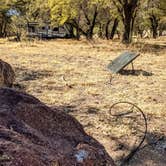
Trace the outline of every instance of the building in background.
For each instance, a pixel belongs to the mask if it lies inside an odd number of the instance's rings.
[[[46,39],[63,38],[70,38],[71,36],[69,31],[65,25],[63,26],[52,26],[50,22],[48,22],[40,24],[37,22],[29,22],[27,26],[27,35],[28,37],[37,38]]]

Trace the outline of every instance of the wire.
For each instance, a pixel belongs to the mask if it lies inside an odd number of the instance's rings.
[[[147,133],[147,129],[148,125],[147,123],[147,119],[143,111],[136,105],[130,102],[123,101],[125,102],[118,102],[114,104],[111,106],[109,111],[111,115],[111,116],[115,116],[118,117],[123,116],[129,114],[133,112],[133,109],[134,107],[137,108],[138,112],[140,112],[143,117],[144,121],[145,128],[144,133],[144,135],[137,147],[132,150],[131,151],[122,161],[123,162],[119,165],[122,166],[123,166],[129,163],[130,161],[136,153],[141,147],[143,143],[145,140]],[[132,105],[132,107],[127,113],[115,114],[117,115],[112,114],[112,109],[117,105],[119,104],[127,104]]]

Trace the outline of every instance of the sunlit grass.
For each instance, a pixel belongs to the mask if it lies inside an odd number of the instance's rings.
[[[123,124],[116,125],[115,121],[111,121],[111,117],[108,112],[109,109],[112,104],[119,101],[129,101],[138,105],[145,113],[148,117],[150,127],[149,131],[163,132],[160,127],[166,119],[165,101],[166,99],[166,62],[166,49],[165,38],[162,38],[156,41],[150,40],[138,41],[130,46],[125,46],[118,42],[99,40],[91,42],[84,40],[80,41],[70,40],[38,41],[16,43],[18,42],[10,42],[0,38],[0,58],[9,63],[13,66],[16,72],[17,79],[16,82],[25,87],[25,91],[35,96],[45,103],[51,106],[74,106],[74,111],[70,113],[79,120],[84,126],[86,131],[104,144],[108,151],[111,151],[107,144],[109,134],[119,138],[125,134],[129,135],[133,132],[130,126],[123,126]],[[134,61],[134,66],[136,70],[140,70],[139,76],[129,75],[114,75],[110,85],[110,80],[111,74],[107,69],[107,65],[116,57],[125,50],[139,51],[142,55]],[[94,112],[89,114],[88,110],[90,108],[94,108]],[[157,119],[157,123],[153,124],[153,119]],[[153,74],[147,77],[146,73]],[[131,69],[130,64],[127,69]]]

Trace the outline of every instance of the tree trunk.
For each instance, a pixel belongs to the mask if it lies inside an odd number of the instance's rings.
[[[137,10],[136,10],[133,15],[132,17],[131,24],[131,41],[132,39],[134,28],[134,24],[137,13]]]
[[[91,23],[87,32],[87,39],[90,39],[90,41],[93,37],[93,33],[96,22],[97,14],[98,16],[97,7],[95,7],[95,9],[92,22]]]
[[[118,39],[122,38],[121,37],[121,33],[117,30]]]
[[[16,36],[16,41],[19,42],[21,41],[21,37],[19,33],[17,33]]]
[[[123,18],[124,30],[122,41],[124,43],[131,43],[132,41],[132,33],[135,19],[137,11],[136,7],[137,7],[138,0],[133,0],[129,2],[127,1],[126,0],[124,5],[123,3],[124,14]]]
[[[0,24],[0,37],[3,37],[2,30],[2,24]]]
[[[65,24],[67,28],[69,35],[68,33],[69,37],[74,38],[75,38],[74,32],[74,28],[72,24],[71,23],[67,23]]]
[[[76,39],[79,40],[80,40],[80,32],[79,25],[76,29]]]
[[[87,33],[81,28],[80,27],[75,21],[73,24],[73,26],[76,30],[76,35],[78,35],[78,33],[80,37],[80,34],[82,34],[85,36],[87,36]],[[75,36],[77,37],[79,37],[77,36]]]
[[[111,20],[108,20],[106,24],[105,33],[105,37],[106,35],[107,40],[109,40],[109,27]]]
[[[126,12],[126,17],[124,19],[124,31],[122,41],[124,43],[131,43],[131,37],[132,23],[132,15],[130,13]]]
[[[74,27],[72,28],[75,28],[76,32],[76,37],[79,41],[80,37],[80,34],[84,34],[82,35],[87,36],[87,33],[80,27],[79,22],[77,19],[73,19],[72,22],[68,23],[70,24]]]
[[[139,34],[142,39],[143,37],[143,31],[138,25],[138,36]]]
[[[80,14],[77,20],[77,25],[78,25],[76,29],[76,39],[79,40],[80,40],[80,27],[79,29],[80,25]]]
[[[159,36],[162,36],[162,32],[163,32],[161,28],[159,31]]]
[[[102,25],[103,24],[99,23],[99,29],[98,34],[99,38],[102,38],[103,36]]]
[[[157,29],[158,31],[158,20],[153,14],[150,18],[151,23],[151,27],[154,40],[155,39],[157,38],[158,34]]]
[[[6,27],[5,22],[2,18],[2,21],[0,25],[0,37],[4,37],[5,27]]]
[[[4,26],[3,32],[3,36],[6,37],[7,35],[7,30],[6,32],[7,27],[7,23],[5,23]]]
[[[118,26],[119,22],[118,18],[116,18],[115,17],[114,22],[111,33],[110,38],[111,39],[113,39]]]

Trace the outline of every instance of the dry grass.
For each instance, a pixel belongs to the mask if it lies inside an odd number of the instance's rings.
[[[166,49],[166,38],[162,38],[157,40],[149,40],[139,41],[131,46],[125,46],[117,42],[98,40],[92,42],[84,41],[63,40],[26,42],[20,43],[10,42],[0,39],[0,58],[9,63],[13,66],[16,72],[17,80],[16,82],[29,93],[35,96],[45,103],[51,106],[60,107],[74,116],[83,124],[86,131],[91,135],[100,141],[111,155],[117,161],[132,148],[141,136],[139,130],[143,130],[141,119],[137,115],[135,120],[118,120],[110,116],[108,110],[113,103],[120,101],[129,101],[135,103],[144,111],[148,118],[148,136],[145,143],[150,143],[161,137],[163,146],[157,149],[157,145],[153,146],[148,146],[139,152],[139,153],[129,165],[164,165],[166,159],[162,157],[162,153],[166,153],[163,149],[166,144],[166,102]],[[136,70],[136,75],[128,74],[120,75],[114,75],[111,84],[109,80],[111,75],[106,67],[112,60],[125,50],[132,50],[141,52],[141,56],[136,59],[134,65]],[[129,65],[128,69],[132,69]]]

